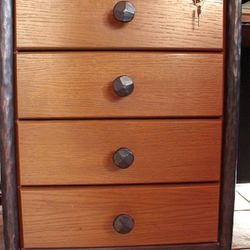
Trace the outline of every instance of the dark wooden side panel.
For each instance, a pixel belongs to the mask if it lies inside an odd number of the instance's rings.
[[[238,134],[239,118],[239,94],[240,72],[241,37],[241,1],[237,0],[227,1],[226,12],[227,17],[226,22],[226,59],[226,76],[225,93],[224,126],[223,156],[222,169],[221,196],[220,221],[219,234],[219,240],[222,250],[231,250],[232,238],[233,219],[234,207],[235,177],[237,161]]]
[[[0,58],[0,152],[2,176],[2,189],[3,197],[2,201],[3,205],[4,234],[5,248],[7,250],[14,250],[19,249],[18,213],[16,179],[15,148],[14,111],[13,77],[13,2],[9,0],[2,0],[0,3]]]

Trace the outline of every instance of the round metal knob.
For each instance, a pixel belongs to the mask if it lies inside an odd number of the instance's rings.
[[[129,167],[133,163],[134,159],[134,155],[132,151],[127,148],[120,148],[115,152],[113,156],[113,160],[116,166],[117,166],[122,169],[125,169]]]
[[[126,234],[128,233],[133,229],[134,225],[134,221],[132,217],[128,215],[124,214],[122,214],[117,217],[116,218],[113,223],[113,226],[116,231],[121,234]]]
[[[131,3],[127,1],[121,1],[117,3],[114,8],[113,11],[114,16],[116,19],[117,20],[121,22],[129,22],[134,18],[135,12],[135,8],[132,3]]]
[[[113,88],[115,92],[118,96],[123,97],[130,95],[133,91],[134,89],[134,85],[133,80],[129,77],[124,75],[124,76],[117,77],[113,83]]]

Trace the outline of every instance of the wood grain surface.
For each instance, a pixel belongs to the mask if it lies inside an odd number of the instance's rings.
[[[207,50],[215,49],[222,50],[223,40],[223,0],[206,0],[202,7],[201,24],[198,28],[197,10],[192,0],[186,1],[165,0],[157,1],[133,0],[132,2],[136,9],[135,18],[129,23],[124,24],[116,21],[113,15],[113,8],[119,0],[76,0],[72,1],[68,0],[18,0],[16,3],[16,50],[42,49],[124,49],[203,49]]]
[[[42,118],[123,117],[151,117],[174,116],[221,116],[223,103],[223,55],[219,53],[184,53],[150,52],[62,52],[58,53],[18,53],[16,57],[18,118]],[[113,80],[122,75],[128,75],[134,80],[134,90],[132,94],[126,97],[118,97],[113,90]]]
[[[76,121],[18,122],[19,168],[21,185],[27,185],[104,184],[171,182],[185,182],[218,181],[220,177],[221,153],[221,142],[222,124],[221,120],[115,120],[111,121],[105,120],[98,121]],[[134,154],[135,158],[133,163],[128,169],[120,169],[113,162],[113,155],[120,147],[128,147]]]
[[[87,187],[79,188],[20,188],[21,201],[23,240],[22,246],[26,248],[81,247],[108,246],[122,246],[162,244],[216,242],[218,235],[219,187],[219,184],[206,184],[204,185],[174,185],[172,186],[164,185]],[[130,233],[123,235],[116,232],[113,228],[113,221],[119,214],[128,214],[134,219],[135,225]]]

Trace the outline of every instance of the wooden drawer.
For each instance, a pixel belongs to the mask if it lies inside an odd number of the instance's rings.
[[[118,120],[108,121],[104,120],[96,121],[43,121],[18,122],[19,168],[21,185],[60,185],[69,184],[73,185],[82,184],[114,184],[137,183],[172,182],[185,182],[218,181],[220,177],[221,151],[221,139],[222,121],[218,120]],[[113,155],[121,147],[129,148],[134,153],[134,161],[131,166],[122,170],[113,163]]]
[[[174,186],[161,185],[139,186],[119,186],[72,188],[21,188],[20,194],[21,196],[22,226],[23,236],[23,247],[28,248],[45,248],[111,246],[125,246],[159,244],[214,242],[218,241],[219,188],[219,184],[208,184],[204,185],[178,185]],[[119,214],[126,214],[130,216],[134,219],[134,228],[127,234],[121,234],[115,231],[113,227],[113,221]]]
[[[16,57],[17,77],[17,90],[18,118],[80,118],[85,117],[89,118],[102,117],[148,117],[179,116],[222,116],[223,80],[223,55],[218,53],[179,53],[145,52],[62,52],[60,53],[18,53]],[[113,91],[113,80],[122,75],[127,75],[133,79],[134,85],[134,91],[129,96],[120,97]]]
[[[192,1],[179,1],[171,0],[151,1],[131,0],[136,9],[135,18],[129,23],[121,23],[116,20],[113,15],[113,8],[119,0],[79,0],[75,1],[67,0],[18,0],[16,3],[16,50],[41,49],[140,49],[202,49],[207,50],[216,49],[221,50],[223,45],[223,0],[205,0],[202,8],[201,27],[198,26],[197,10]]]

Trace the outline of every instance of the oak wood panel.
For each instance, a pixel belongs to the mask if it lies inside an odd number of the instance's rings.
[[[99,49],[112,49],[116,48],[123,49],[163,49],[167,48],[190,49],[222,49],[223,39],[223,0],[208,0],[204,1],[201,18],[201,27],[198,27],[197,11],[192,1],[180,1],[170,0],[152,1],[132,0],[136,10],[135,18],[129,23],[124,24],[116,21],[113,15],[113,8],[119,0],[73,0],[18,0],[16,3],[16,50],[29,49],[80,49],[84,48]]]
[[[62,52],[60,53],[18,53],[16,57],[17,66],[17,90],[18,118],[45,118],[100,117],[138,117],[183,116],[222,116],[223,82],[223,55],[219,53],[184,53],[138,52]],[[115,93],[112,86],[114,80],[121,75],[128,75],[133,79],[135,86],[133,93],[126,97],[118,97]]]
[[[216,242],[218,234],[219,190],[219,184],[208,184],[204,185],[197,185],[171,186],[163,185],[90,187],[78,188],[21,188],[21,201],[23,240],[23,247],[27,248],[66,247],[122,246],[157,244]],[[122,235],[116,232],[113,228],[113,220],[120,214],[128,214],[135,220],[135,226],[129,234]]]
[[[185,182],[216,181],[220,178],[222,122],[218,120],[124,120],[116,120],[110,121],[102,120],[100,121],[90,121],[18,122],[19,168],[21,185],[27,185],[100,184],[144,183],[163,182]],[[113,162],[113,155],[120,147],[127,147],[134,153],[135,157],[133,164],[128,169],[119,169]]]

